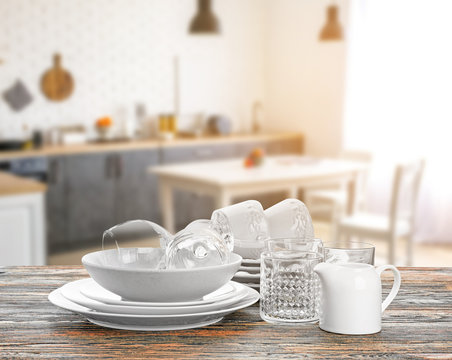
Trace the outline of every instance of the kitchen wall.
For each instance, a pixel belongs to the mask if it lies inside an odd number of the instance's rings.
[[[21,134],[23,124],[43,129],[56,125],[83,123],[92,130],[94,119],[110,113],[118,118],[133,116],[135,104],[144,103],[149,113],[172,111],[174,106],[173,59],[176,54],[180,57],[181,77],[181,112],[188,113],[203,111],[227,114],[233,118],[236,130],[249,126],[252,102],[264,98],[264,36],[265,2],[261,0],[214,0],[214,9],[220,20],[222,36],[190,36],[187,32],[189,22],[195,11],[196,1],[186,0],[1,0],[0,5],[0,57],[4,62],[0,67],[0,93],[18,79],[22,80],[34,98],[33,103],[21,112],[12,112],[4,102],[0,100],[0,136],[12,136]],[[72,97],[61,103],[50,103],[40,92],[39,83],[43,72],[50,67],[53,52],[60,52],[63,57],[63,66],[72,73],[75,81],[75,91]]]
[[[318,42],[318,34],[325,21],[326,8],[332,2],[324,0],[267,0],[266,54],[266,125],[268,129],[285,129],[307,133],[306,142],[306,153],[317,156],[333,156],[338,154],[342,145],[343,108],[346,46],[344,42]],[[346,0],[336,1],[340,8],[340,19],[345,31],[349,4]]]
[[[0,67],[0,93],[18,78],[24,82],[34,97],[33,103],[20,113],[12,112],[4,102],[0,102],[0,136],[21,134],[23,124],[44,129],[55,125],[83,123],[93,132],[92,124],[97,117],[110,114],[119,119],[133,116],[135,104],[144,103],[150,114],[173,110],[174,104],[173,60],[175,55],[180,56],[181,79],[180,80],[182,113],[217,112],[231,116],[236,131],[249,129],[252,103],[256,100],[263,100],[265,113],[264,129],[301,131],[307,134],[306,149],[308,154],[323,156],[337,155],[341,147],[346,47],[344,42],[321,43],[317,41],[319,31],[325,20],[325,9],[330,3],[324,0],[214,0],[214,8],[222,27],[222,36],[189,36],[186,30],[196,5],[195,0],[1,0],[0,5],[0,34],[0,57],[5,61]],[[75,91],[72,97],[61,103],[52,103],[45,99],[39,90],[39,82],[43,72],[51,65],[52,54],[57,51],[63,54],[63,66],[71,72],[75,80]],[[339,0],[341,21],[345,26],[347,15],[347,0]]]

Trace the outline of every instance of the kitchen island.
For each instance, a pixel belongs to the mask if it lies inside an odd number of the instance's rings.
[[[452,359],[452,268],[400,268],[402,276],[402,285],[398,295],[385,312],[383,318],[383,329],[380,333],[364,336],[347,336],[328,333],[320,330],[316,324],[285,326],[270,324],[260,320],[258,304],[226,316],[220,323],[203,328],[177,331],[157,332],[139,332],[107,329],[91,324],[82,317],[53,306],[47,299],[47,295],[53,290],[70,281],[87,277],[86,271],[78,266],[61,266],[57,267],[10,267],[5,274],[0,275],[0,332],[2,336],[0,344],[0,358],[16,358],[39,359],[49,358],[70,359],[92,358],[147,359],[159,358],[195,359],[204,358],[247,359],[314,358],[337,359],[360,358],[409,359]],[[383,276],[384,291],[388,291],[392,284],[389,273]]]
[[[46,261],[45,210],[45,193],[47,189],[47,185],[39,181],[18,176],[0,171],[0,266],[13,264],[24,265],[44,265]]]

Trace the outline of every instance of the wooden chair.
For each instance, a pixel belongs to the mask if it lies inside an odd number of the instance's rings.
[[[401,164],[396,167],[393,182],[389,212],[389,216],[380,215],[363,212],[358,212],[353,215],[339,220],[336,226],[336,240],[340,240],[344,236],[348,238],[353,237],[375,239],[382,239],[388,241],[389,245],[388,258],[388,263],[392,264],[395,263],[395,256],[396,240],[400,237],[405,237],[407,240],[407,266],[412,265],[413,254],[412,245],[415,213],[420,184],[421,179],[425,163],[423,159],[414,162],[405,164]]]
[[[347,205],[348,196],[346,184],[334,184],[331,188],[326,188],[306,190],[304,196],[305,202],[312,216],[321,215],[326,216],[334,222],[341,218],[345,213],[348,203]],[[365,194],[367,182],[367,171],[362,173],[358,176],[355,191],[357,210],[363,210],[365,203]],[[371,164],[372,160],[372,154],[366,151],[350,150],[346,150],[341,153],[340,159]]]

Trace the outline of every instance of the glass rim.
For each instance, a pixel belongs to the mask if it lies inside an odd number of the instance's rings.
[[[280,250],[276,251],[266,250],[261,253],[261,259],[266,258],[268,259],[285,260],[291,261],[296,260],[314,260],[318,259],[322,261],[324,260],[324,255],[321,253],[312,251],[292,250]],[[294,256],[277,256],[282,253],[285,253]],[[301,254],[306,255],[311,255],[307,258],[300,257]]]
[[[317,237],[311,238],[292,237],[281,237],[277,238],[270,238],[265,240],[264,239],[265,243],[280,241],[299,242],[310,242],[318,240],[319,241],[324,242],[319,238],[315,238]]]
[[[344,250],[351,251],[360,251],[368,249],[375,249],[375,245],[374,245],[370,243],[363,242],[349,241],[345,242],[342,246],[341,242],[331,241],[330,242],[326,242],[323,244],[323,248],[326,249]],[[354,247],[347,247],[347,244],[352,244],[352,246],[356,244],[360,246]],[[336,244],[338,246],[332,246]]]

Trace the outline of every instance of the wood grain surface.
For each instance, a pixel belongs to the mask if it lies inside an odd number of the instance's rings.
[[[53,67],[45,72],[42,78],[41,83],[41,87],[42,91],[46,97],[50,100],[55,101],[61,101],[66,99],[72,94],[74,87],[74,81],[71,74],[62,67],[61,62],[61,55],[57,53],[58,54],[54,54],[53,61]]]
[[[88,276],[81,267],[18,267],[6,268],[6,272],[0,276],[0,358],[93,359],[138,359],[142,358],[177,359],[221,358],[232,359],[262,358],[273,359],[325,358],[330,359],[373,358],[396,359],[452,359],[452,268],[402,268],[402,286],[398,296],[383,315],[383,330],[377,334],[365,336],[349,336],[333,334],[321,331],[316,324],[284,326],[268,324],[260,319],[258,304],[227,316],[222,322],[201,329],[161,332],[139,332],[107,329],[91,324],[82,317],[53,306],[47,299],[49,292],[70,281]],[[386,274],[384,281],[384,291],[388,291],[391,281],[391,274]]]
[[[290,140],[296,139],[302,142],[304,138],[303,134],[294,132],[285,132],[287,133],[233,134],[226,136],[214,136],[208,135],[200,137],[177,137],[171,140],[149,139],[143,140],[91,143],[72,145],[46,145],[39,149],[22,150],[14,151],[0,151],[0,160],[4,160],[28,157],[70,155],[89,153],[119,151],[131,151],[144,149],[165,148],[206,145],[213,145],[233,143],[260,142],[266,142]]]
[[[0,171],[0,196],[11,195],[18,195],[23,194],[45,192],[47,189],[47,185],[37,180],[22,177]]]

